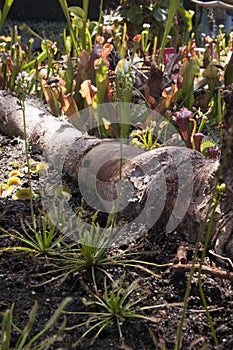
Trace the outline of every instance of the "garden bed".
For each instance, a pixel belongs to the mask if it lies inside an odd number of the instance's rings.
[[[39,81],[45,87],[34,91],[38,96],[24,101],[18,90],[18,99],[4,91],[0,91],[0,118],[2,130],[10,131],[0,135],[0,286],[0,317],[3,326],[0,335],[0,348],[6,334],[11,340],[6,350],[47,349],[68,350],[72,349],[177,350],[179,341],[181,350],[231,350],[233,346],[233,265],[226,252],[232,253],[232,236],[221,236],[222,220],[228,225],[228,209],[230,213],[232,193],[227,188],[212,200],[211,192],[213,188],[218,161],[207,159],[192,145],[190,135],[180,153],[170,153],[162,147],[151,152],[154,156],[139,157],[138,164],[147,169],[147,173],[140,173],[140,166],[123,166],[124,180],[134,184],[134,193],[129,192],[131,206],[128,215],[139,214],[143,207],[143,195],[154,186],[158,189],[155,205],[163,198],[160,183],[156,182],[158,163],[150,168],[150,161],[160,156],[161,168],[165,169],[168,188],[165,207],[160,225],[151,225],[149,230],[134,234],[129,240],[113,245],[102,251],[98,241],[96,252],[71,234],[64,234],[59,224],[52,239],[56,242],[43,250],[35,242],[35,232],[44,233],[55,227],[49,222],[43,190],[47,178],[42,176],[47,172],[43,151],[50,146],[49,137],[51,128],[56,136],[51,142],[54,151],[62,153],[69,146],[67,136],[58,130],[70,130],[75,142],[62,173],[62,187],[58,188],[56,205],[58,210],[65,197],[74,212],[88,223],[90,232],[101,241],[98,228],[105,229],[107,216],[105,212],[97,213],[88,203],[84,203],[77,176],[83,158],[97,166],[98,160],[104,160],[104,152],[96,158],[88,152],[100,144],[107,149],[110,140],[104,141],[76,130],[70,125],[78,119],[61,116],[67,98],[64,94],[62,78],[81,84],[87,78],[98,84],[95,73],[90,68],[94,61],[88,61],[83,50],[79,52],[83,66],[70,57],[69,45],[65,56],[61,52],[64,48],[59,41],[64,39],[62,29],[68,29],[67,23],[62,21],[46,22],[30,21],[25,24],[45,38],[59,42],[58,58],[54,64],[50,78],[35,76],[40,71],[45,72],[55,51],[45,49],[47,66],[38,68],[34,62],[31,66],[31,78],[36,87]],[[136,79],[133,90],[131,76],[126,69],[125,81],[133,91],[132,99],[163,112],[173,110],[173,123],[179,100],[172,105],[175,90],[166,96],[164,87],[172,83],[174,75],[168,70],[162,79],[162,71],[147,60],[145,54],[145,66],[135,65],[133,69]],[[178,212],[169,206],[176,204],[176,198],[181,201],[178,177],[187,179],[184,172],[179,173],[179,166],[186,163],[185,154],[190,155],[189,162],[194,170],[192,181],[195,185],[185,221],[169,234],[164,227],[172,215],[179,217]],[[213,229],[220,227],[215,237],[222,239],[223,256],[217,255],[214,244],[206,250],[202,240],[196,245],[196,239],[208,207],[219,199],[223,197],[217,212]],[[102,66],[110,70],[109,79],[116,79],[120,51],[124,52],[124,30],[117,32],[117,27],[107,27],[103,39],[109,40],[115,29],[119,49],[114,48],[108,59],[99,52],[100,42],[90,54],[102,59]],[[186,81],[187,89],[183,89],[181,96],[195,113],[200,106],[204,110],[208,93],[202,88],[196,94],[192,89],[195,76],[191,74],[191,85]],[[107,171],[101,170],[97,175],[100,185],[105,185],[111,196],[111,186],[119,179],[118,164],[109,160]],[[28,127],[28,146],[31,172],[29,181],[26,149],[23,137],[22,106],[26,107]],[[30,190],[30,185],[33,195],[33,213],[29,200],[16,199],[17,189]],[[117,99],[126,98],[121,90],[116,88],[116,81],[108,83]],[[20,26],[21,22],[9,19],[4,26],[4,34],[10,35],[9,27]],[[133,43],[129,38],[127,49],[130,55],[136,54],[138,35]],[[210,70],[207,79],[215,94],[219,86]],[[23,46],[32,35],[19,29]],[[32,346],[29,342],[45,328],[49,328]],[[87,98],[81,95],[75,96],[82,107],[86,106]],[[41,40],[37,38],[34,42],[32,55],[40,48]],[[10,84],[13,75],[10,64],[6,71],[10,78],[5,82]],[[194,52],[186,48],[186,64]],[[50,321],[56,310],[61,310],[55,322]],[[63,224],[69,216],[69,212],[61,212]],[[37,218],[37,231],[33,229],[32,215]],[[232,181],[226,166],[224,180]],[[144,40],[148,39],[148,25],[144,29]],[[171,156],[179,154],[175,167]],[[194,116],[199,124],[203,115],[201,111],[199,117]],[[101,330],[100,320],[104,320],[106,327]],[[21,74],[22,86],[14,86],[15,90],[22,88],[24,82]],[[191,186],[189,182],[182,188],[183,192]],[[143,134],[142,123],[136,131]],[[119,225],[126,220],[123,212]],[[90,133],[100,137],[95,128]],[[213,121],[215,128],[211,136],[216,132],[217,121]],[[214,143],[210,142],[214,151],[218,151]],[[109,155],[113,158],[113,149],[109,148]],[[114,302],[123,302],[118,309]],[[92,253],[88,262],[88,248]],[[190,280],[192,266],[195,271]],[[202,263],[202,273],[197,272]],[[177,62],[183,58],[177,54]],[[74,107],[74,99],[68,102]],[[34,112],[38,119],[33,122]],[[49,104],[45,106],[40,97]],[[27,67],[28,60],[21,64]],[[46,117],[50,124],[46,128]],[[88,165],[86,175],[89,182]],[[206,256],[202,262],[202,251]],[[208,128],[205,136],[210,137]],[[10,181],[16,182],[11,188]],[[52,94],[60,90],[60,95]],[[105,49],[111,46],[108,41]],[[27,104],[33,101],[32,108]],[[43,170],[40,177],[38,169]],[[89,128],[89,121],[84,125]],[[233,96],[230,88],[228,94]],[[100,78],[105,74],[103,69]],[[83,45],[88,48],[87,41]],[[56,168],[54,173],[56,183]],[[223,71],[219,63],[218,68]],[[180,327],[182,321],[182,333]]]
[[[125,272],[125,281],[126,285],[139,277],[139,288],[137,293],[141,293],[144,286],[148,291],[148,296],[139,306],[157,306],[159,307],[142,313],[159,319],[157,323],[138,319],[126,319],[122,326],[124,342],[120,344],[118,331],[115,323],[109,327],[90,345],[94,332],[82,339],[79,345],[75,345],[84,332],[88,329],[88,325],[64,331],[62,335],[62,340],[54,344],[52,349],[132,349],[136,350],[163,349],[173,349],[175,345],[176,334],[182,311],[182,307],[189,273],[177,273],[171,266],[159,267],[164,264],[172,264],[180,246],[185,246],[188,253],[188,262],[192,261],[193,254],[195,247],[178,234],[172,234],[151,231],[133,245],[130,250],[141,253],[136,259],[158,264],[157,268],[148,266],[158,277],[153,276],[135,267],[110,266],[105,269],[116,282]],[[73,297],[71,301],[66,308],[71,314],[67,314],[67,328],[71,327],[87,320],[87,316],[76,315],[71,312],[98,310],[95,306],[85,306],[82,299],[93,300],[91,294],[88,290],[92,284],[91,272],[86,270],[72,274],[64,281],[51,282],[45,285],[39,286],[43,282],[53,278],[57,274],[52,272],[53,267],[49,267],[49,261],[45,258],[40,258],[28,253],[10,252],[1,253],[0,277],[1,293],[1,312],[14,303],[13,319],[15,324],[21,328],[25,326],[29,319],[30,312],[36,299],[39,305],[35,323],[32,330],[32,335],[41,330],[52,314],[66,297]],[[233,330],[232,326],[233,298],[232,282],[218,277],[203,275],[202,279],[204,292],[219,342],[219,347],[214,346],[210,328],[200,295],[198,284],[198,275],[196,272],[192,282],[188,309],[186,314],[183,332],[183,344],[182,349],[200,349],[203,345],[204,349],[232,349],[233,343]],[[25,158],[23,141],[17,138],[1,137],[1,181],[5,181],[10,171],[14,169],[15,160],[25,167]],[[1,214],[1,227],[7,230],[21,230],[19,218],[30,218],[30,210],[28,201],[14,201],[10,198],[0,198]],[[1,233],[1,248],[19,245],[19,241]],[[231,267],[218,262],[215,256],[207,254],[205,264],[213,269],[216,265],[220,267]],[[96,270],[96,282],[102,294],[104,274]],[[78,184],[72,182],[71,178],[65,177],[64,182],[75,192]],[[48,332],[47,336],[55,335],[64,315],[61,315],[58,323]],[[39,187],[38,175],[33,175],[32,183],[34,190]],[[37,275],[52,268],[50,274],[42,278]],[[12,350],[17,337],[17,333],[13,332],[11,346]],[[41,160],[40,154],[31,154],[32,158],[37,162]],[[22,177],[23,186],[27,187],[27,177]],[[80,198],[76,196],[76,204],[80,204]],[[126,249],[130,247],[120,247],[119,251]],[[35,208],[41,208],[38,201]]]

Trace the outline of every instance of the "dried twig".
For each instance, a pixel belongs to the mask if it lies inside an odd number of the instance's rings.
[[[201,343],[204,343],[205,342],[205,338],[202,336],[200,337],[199,337],[193,340],[189,346],[188,350],[192,350]],[[205,344],[205,345],[200,348],[203,349],[208,350],[210,349],[210,345],[209,344]]]
[[[209,313],[216,312],[224,310],[225,307],[214,307],[210,306],[209,308],[208,306],[208,311]],[[194,313],[206,313],[206,309],[202,308],[204,309],[188,309],[188,312],[193,314]]]
[[[231,266],[233,269],[233,263],[231,259],[227,257],[222,256],[216,253],[212,250],[209,250],[209,253],[218,258],[228,262]]]
[[[201,268],[202,273],[203,273],[217,277],[221,278],[222,279],[226,279],[232,281],[233,281],[233,272],[230,272],[222,270],[218,268],[213,268],[203,265]],[[190,271],[192,268],[192,264],[175,264],[174,263],[173,268],[175,271],[176,272],[181,273],[190,272]],[[194,271],[198,271],[200,267],[198,264],[195,264],[194,267]]]

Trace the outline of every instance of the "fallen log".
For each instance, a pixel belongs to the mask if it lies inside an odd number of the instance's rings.
[[[30,101],[26,101],[25,108],[28,138],[32,146],[43,152],[60,173],[64,172],[76,179],[82,195],[89,205],[108,213],[116,210],[118,218],[124,219],[125,231],[130,232],[130,239],[135,239],[133,227],[137,225],[137,234],[140,224],[146,230],[153,229],[153,232],[176,232],[185,236],[188,242],[195,242],[202,226],[206,219],[207,211],[213,200],[212,193],[215,186],[219,162],[205,159],[199,152],[183,147],[173,146],[163,147],[147,152],[113,140],[101,139],[90,136],[74,128],[70,122],[62,118],[56,118],[43,110]],[[210,246],[215,247],[217,253],[233,258],[233,242],[232,187],[228,188],[216,213],[215,223],[211,239]],[[1,90],[0,95],[0,131],[9,136],[18,136],[22,138],[24,134],[22,112],[17,102],[17,98]],[[226,175],[225,183],[232,184],[232,174],[228,167]]]

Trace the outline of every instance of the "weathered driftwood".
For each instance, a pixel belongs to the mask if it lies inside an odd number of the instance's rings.
[[[166,147],[143,153],[138,149],[123,144],[122,178],[118,216],[127,221],[141,223],[148,229],[153,227],[153,232],[175,231],[186,236],[187,240],[194,242],[206,218],[207,211],[212,199],[212,192],[215,185],[215,177],[219,166],[218,161],[207,160],[198,152],[183,147]],[[106,211],[110,211],[116,203],[119,186],[120,169],[119,144],[110,140],[102,140],[84,134],[77,130],[67,121],[52,116],[29,102],[26,103],[27,134],[32,145],[52,156],[54,162],[77,181],[90,205],[97,203]],[[216,214],[216,221],[214,226],[211,244],[216,245],[217,254],[227,254],[229,258],[233,258],[232,215],[232,187],[227,192]],[[0,92],[0,131],[8,135],[23,137],[23,123],[22,112],[17,102],[17,98],[5,92]],[[231,170],[225,174],[229,179],[228,183],[232,183]]]

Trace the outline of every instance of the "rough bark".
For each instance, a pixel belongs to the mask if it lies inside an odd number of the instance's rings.
[[[26,116],[28,137],[32,145],[48,155],[52,155],[52,161],[65,172],[77,179],[77,183],[82,189],[90,204],[98,202],[103,210],[110,211],[116,203],[120,183],[121,187],[118,217],[129,222],[143,223],[146,229],[153,228],[153,232],[172,231],[185,235],[188,241],[194,242],[206,218],[207,211],[212,199],[212,192],[215,186],[215,179],[219,166],[218,161],[207,160],[198,152],[182,147],[166,147],[147,152],[142,152],[138,149],[123,144],[122,153],[122,173],[120,169],[120,144],[111,140],[102,140],[84,134],[77,130],[67,121],[61,118],[56,118],[38,108],[30,102],[26,102]],[[218,209],[211,244],[216,244],[217,254],[228,254],[229,259],[233,257],[232,216],[232,187],[229,186],[223,202]],[[5,92],[0,92],[0,131],[8,135],[23,137],[23,123],[22,112],[17,102],[17,98]],[[232,174],[226,168],[225,181],[232,183]],[[120,172],[122,175],[122,183],[119,182]]]
[[[223,93],[223,97],[225,101],[226,105],[226,112],[224,116],[223,122],[222,143],[222,150],[220,162],[221,163],[219,178],[220,176],[219,183],[226,183],[226,191],[222,200],[221,201],[219,210],[221,214],[213,232],[213,236],[212,240],[215,245],[216,254],[217,253],[221,254],[223,250],[229,256],[233,257],[233,87],[226,87]]]

